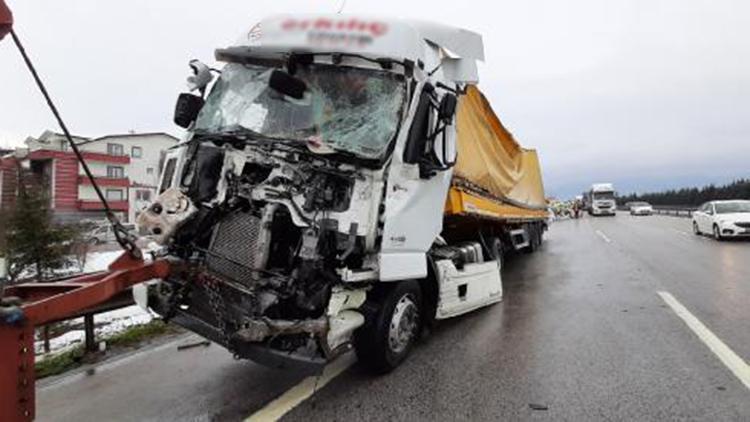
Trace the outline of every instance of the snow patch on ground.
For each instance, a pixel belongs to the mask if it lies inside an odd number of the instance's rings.
[[[95,331],[95,338],[100,342],[103,336],[109,336],[121,332],[130,327],[147,323],[154,319],[152,315],[136,305],[127,307],[108,312],[94,315]],[[78,318],[60,323],[63,333],[58,336],[50,338],[50,353],[53,354],[67,350],[79,344],[83,344],[85,338],[85,334],[83,324],[83,318]],[[41,336],[41,330],[38,330],[37,337],[35,344],[35,352],[39,358],[44,358],[44,343]]]
[[[84,273],[100,271],[106,270],[111,263],[118,257],[123,254],[123,250],[115,250],[117,251],[97,252],[89,253],[87,256],[83,271]]]

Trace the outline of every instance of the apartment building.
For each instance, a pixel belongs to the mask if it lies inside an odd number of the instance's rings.
[[[156,194],[158,181],[166,150],[178,142],[177,138],[165,133],[129,133],[102,136],[97,138],[73,137],[111,208],[125,221],[134,221],[140,211],[150,203]],[[98,219],[104,217],[103,208],[94,189],[63,135],[46,130],[41,136],[26,138],[26,147],[6,156],[0,160],[0,201],[9,201],[14,195],[15,184],[9,180],[15,173],[13,168],[19,166],[29,169],[42,180],[48,192],[56,219],[63,221],[75,221],[83,219]]]

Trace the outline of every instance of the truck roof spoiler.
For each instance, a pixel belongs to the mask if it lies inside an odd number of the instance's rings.
[[[248,55],[267,55],[272,52],[349,53],[375,58],[387,58],[400,61],[409,60],[416,62],[421,61],[432,67],[441,66],[445,79],[458,83],[478,83],[477,60],[484,60],[484,51],[481,35],[472,31],[441,24],[393,18],[347,15],[293,15],[287,14],[268,17],[255,25],[238,39],[230,48],[235,52],[244,46]],[[427,52],[432,48],[437,48],[439,52],[437,59]],[[230,49],[219,49],[216,58],[222,60],[223,53]],[[429,63],[436,60],[440,63]]]

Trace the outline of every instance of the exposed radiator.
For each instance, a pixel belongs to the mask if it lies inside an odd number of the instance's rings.
[[[265,211],[262,219],[248,212],[236,212],[225,217],[215,226],[214,231],[209,249],[210,253],[207,259],[208,270],[250,287],[258,278],[258,272],[252,269],[263,269],[267,261],[270,237],[270,220],[273,215],[274,207],[268,206]]]

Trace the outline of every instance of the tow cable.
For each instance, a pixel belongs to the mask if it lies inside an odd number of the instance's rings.
[[[117,217],[112,211],[106,199],[98,185],[79,149],[73,140],[62,118],[38,74],[19,38],[12,28],[10,33],[15,44],[23,58],[46,102],[57,121],[67,141],[88,178],[104,208],[106,216],[111,225],[115,237],[119,245],[134,259],[142,260],[142,253],[136,244],[136,237],[125,228]]]

